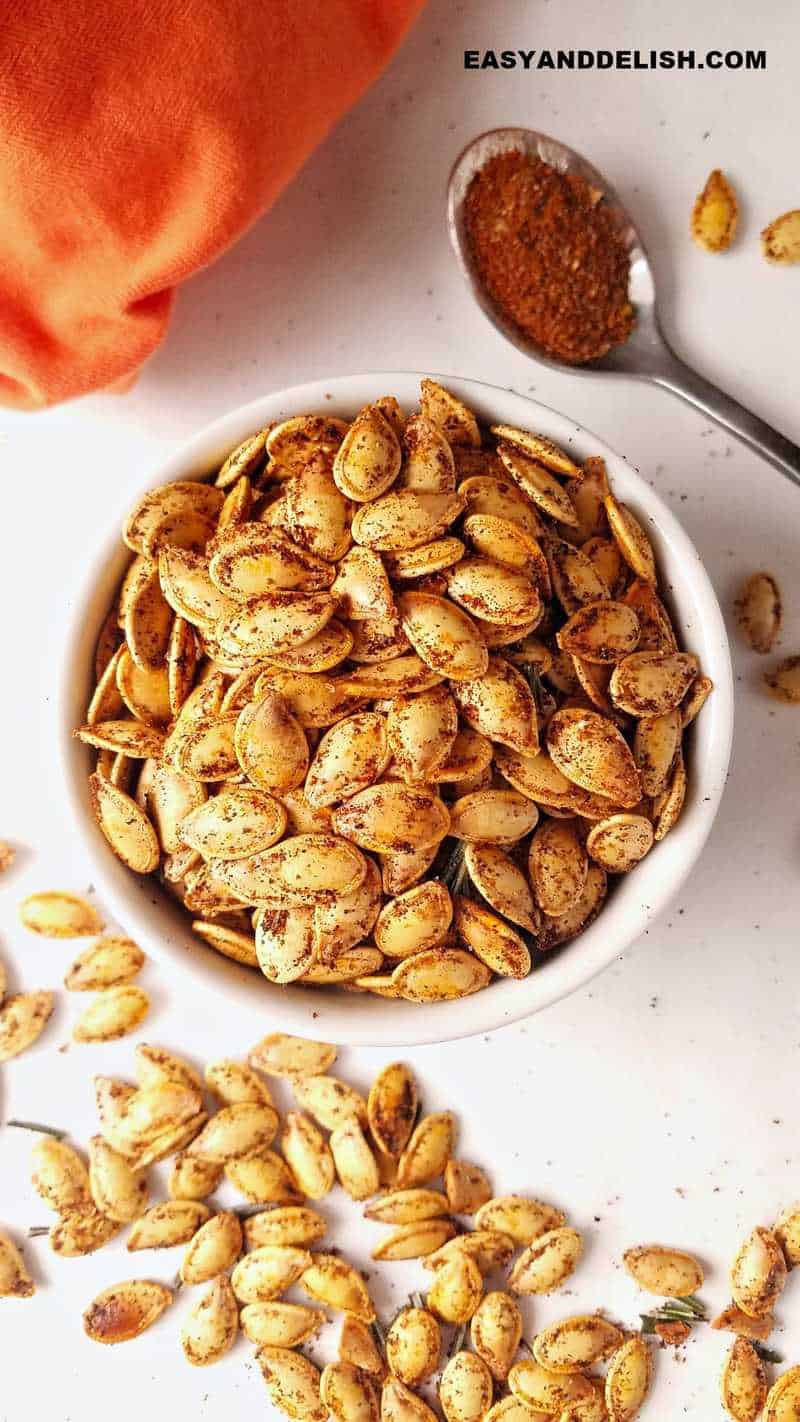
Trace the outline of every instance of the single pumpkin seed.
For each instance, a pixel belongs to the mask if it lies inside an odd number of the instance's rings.
[[[185,1284],[198,1284],[207,1282],[232,1268],[241,1253],[242,1245],[242,1231],[240,1221],[234,1213],[225,1211],[214,1215],[202,1225],[193,1236],[184,1255],[180,1270],[180,1277]]]
[[[364,1208],[364,1217],[394,1225],[414,1224],[446,1215],[451,1208],[447,1197],[440,1192],[429,1188],[419,1187],[409,1187],[393,1190],[377,1199]]]
[[[268,1302],[278,1297],[301,1277],[305,1269],[309,1267],[312,1257],[307,1250],[291,1246],[263,1245],[252,1250],[241,1258],[233,1270],[231,1281],[235,1296],[240,1303]]]
[[[375,1317],[375,1311],[362,1275],[338,1256],[320,1253],[313,1256],[313,1261],[301,1276],[300,1283],[305,1292],[315,1300],[336,1310],[352,1314],[365,1323],[371,1323]]]
[[[418,1108],[418,1095],[416,1083],[412,1072],[404,1063],[396,1062],[386,1066],[375,1079],[368,1095],[367,1110],[370,1131],[380,1150],[390,1157],[395,1158],[401,1155],[411,1137]]]
[[[549,1293],[560,1287],[573,1272],[581,1255],[583,1246],[580,1234],[572,1228],[561,1226],[539,1236],[524,1250],[515,1263],[509,1278],[509,1285],[514,1292],[520,1294],[532,1294]]]
[[[423,849],[441,841],[448,832],[450,817],[446,807],[433,790],[420,786],[407,786],[398,782],[384,782],[360,791],[334,810],[332,822],[335,832],[365,849],[380,853],[412,849]]]
[[[167,1248],[190,1241],[201,1227],[210,1217],[211,1211],[200,1201],[171,1199],[157,1203],[135,1219],[127,1241],[127,1249],[132,1252],[141,1250]]]
[[[14,1243],[4,1232],[0,1232],[0,1297],[8,1297],[25,1298],[32,1297],[35,1292],[35,1285],[21,1254]]]
[[[154,1323],[174,1299],[172,1291],[162,1284],[147,1280],[130,1280],[105,1289],[96,1297],[83,1313],[83,1329],[92,1341],[107,1344],[117,1344],[137,1337]]]
[[[617,662],[633,653],[639,641],[639,621],[634,610],[622,602],[604,600],[585,603],[575,611],[556,636],[560,648],[589,662]]]
[[[326,1422],[329,1414],[327,1405],[320,1398],[320,1372],[303,1354],[288,1347],[272,1346],[261,1346],[256,1355],[271,1401],[275,1407],[294,1422]]]
[[[618,501],[609,491],[604,498],[605,511],[612,534],[624,559],[637,577],[655,586],[657,582],[657,576],[654,552],[648,538],[641,525],[628,507]]]
[[[355,502],[364,503],[374,500],[386,492],[397,478],[401,464],[401,450],[393,429],[381,412],[374,407],[366,406],[350,425],[336,453],[332,471],[334,480],[341,493]]]
[[[667,1297],[683,1298],[695,1294],[704,1282],[703,1268],[691,1254],[661,1246],[652,1245],[633,1248],[626,1251],[624,1257],[625,1267],[639,1285],[648,1292]]]
[[[512,844],[533,829],[538,819],[538,811],[534,803],[525,796],[514,791],[489,789],[471,793],[456,800],[451,807],[449,833],[459,839],[472,843],[499,844]]]
[[[571,499],[568,493],[542,464],[521,453],[518,448],[508,442],[501,442],[498,446],[498,454],[504,466],[521,489],[544,514],[567,526],[576,526],[578,521]]]
[[[368,504],[362,505],[355,513],[352,524],[352,535],[355,542],[379,551],[404,551],[420,547],[440,537],[463,510],[463,500],[454,492],[417,492],[411,488],[388,493]]]
[[[492,1197],[491,1185],[483,1169],[471,1162],[450,1158],[445,1168],[444,1180],[447,1202],[452,1213],[461,1214],[472,1214]]]
[[[484,674],[488,666],[488,650],[481,632],[471,617],[448,599],[417,591],[402,593],[398,600],[398,609],[404,630],[415,652],[431,670],[454,681],[468,680]]]
[[[757,1422],[764,1408],[768,1392],[766,1369],[762,1360],[752,1343],[739,1337],[733,1344],[726,1358],[722,1373],[720,1388],[723,1405],[735,1422]]]
[[[606,1377],[605,1396],[609,1422],[632,1422],[643,1404],[649,1390],[652,1373],[652,1358],[649,1348],[640,1336],[635,1335],[625,1342],[612,1357]]]
[[[588,859],[586,849],[573,823],[569,821],[548,819],[537,829],[530,842],[528,862],[530,875],[538,905],[546,915],[557,917],[567,912],[580,898],[585,887],[588,871]]]
[[[762,253],[767,261],[774,264],[792,264],[800,261],[800,208],[785,212],[771,222],[761,233]]]
[[[477,1310],[483,1291],[483,1280],[477,1265],[471,1257],[462,1251],[456,1251],[437,1268],[427,1295],[427,1307],[437,1317],[447,1323],[455,1325],[467,1323]]]
[[[536,753],[539,743],[535,700],[527,680],[517,668],[501,657],[491,657],[486,672],[481,676],[469,681],[456,684],[453,693],[457,705],[463,717],[473,729],[490,740],[506,745],[522,754],[532,755]]]
[[[365,711],[344,718],[324,734],[316,750],[305,780],[305,795],[313,808],[326,808],[351,798],[374,784],[386,768],[390,755],[385,717],[374,711]]]
[[[549,754],[559,770],[574,783],[587,790],[604,796],[625,807],[637,805],[641,798],[641,783],[633,755],[618,728],[597,712],[565,707],[551,718],[546,732]]]
[[[412,1306],[401,1309],[392,1322],[386,1336],[386,1358],[392,1373],[408,1387],[416,1387],[432,1375],[438,1367],[441,1349],[441,1334],[437,1319],[426,1309]]]
[[[505,1382],[519,1346],[523,1327],[522,1315],[514,1299],[505,1291],[493,1291],[484,1296],[472,1318],[470,1328],[471,1341],[476,1352],[486,1365],[494,1379],[499,1382]]]
[[[493,1382],[491,1373],[485,1361],[477,1354],[462,1350],[455,1353],[448,1361],[443,1371],[438,1390],[439,1400],[447,1422],[482,1422],[491,1405],[493,1397]]]
[[[738,218],[738,204],[735,191],[727,177],[718,169],[713,169],[693,206],[691,218],[691,231],[694,241],[707,252],[716,253],[727,250],[733,242],[736,233]]]
[[[108,988],[98,993],[75,1024],[72,1035],[75,1042],[103,1042],[115,1040],[135,1030],[141,1023],[148,1012],[150,1003],[148,995],[136,985],[128,983],[120,986]]]
[[[580,1373],[564,1375],[559,1375],[549,1372],[533,1359],[526,1359],[513,1365],[508,1376],[508,1384],[514,1398],[536,1412],[543,1412],[549,1416],[557,1416],[574,1402],[592,1398],[593,1386],[589,1378]]]
[[[491,978],[490,970],[477,958],[463,950],[438,947],[414,955],[400,962],[391,975],[392,988],[407,1000],[418,1002],[446,1001],[470,995],[487,986]]]
[[[389,958],[402,959],[428,948],[435,947],[445,939],[453,917],[453,905],[447,888],[438,881],[427,881],[411,888],[401,895],[388,901],[380,911],[374,928],[376,945]]]
[[[355,845],[336,835],[302,834],[285,839],[270,849],[236,861],[211,861],[217,877],[238,898],[252,904],[272,904],[276,899],[290,906],[304,906],[330,902],[335,895],[350,893],[362,883],[366,874],[366,860]]]
[[[423,417],[440,428],[449,444],[456,447],[463,446],[480,449],[481,437],[477,421],[472,411],[452,392],[430,378],[423,378],[420,383],[420,406]]]
[[[790,656],[782,661],[770,672],[764,674],[764,683],[772,697],[786,704],[800,704],[800,656]]]
[[[731,1288],[734,1302],[744,1313],[757,1318],[771,1312],[776,1301],[785,1286],[787,1275],[786,1263],[780,1243],[772,1231],[762,1227],[756,1227],[742,1244],[731,1268]]]
[[[250,1341],[261,1347],[295,1348],[310,1340],[318,1332],[325,1322],[325,1314],[320,1310],[309,1306],[279,1301],[249,1303],[241,1309],[239,1320],[243,1334]]]
[[[233,1346],[239,1326],[239,1317],[236,1299],[229,1280],[223,1275],[212,1282],[207,1292],[195,1302],[184,1321],[181,1332],[181,1344],[186,1360],[194,1366],[206,1366],[218,1362]]]
[[[471,616],[490,623],[527,622],[538,618],[543,607],[538,589],[525,572],[513,567],[481,557],[469,557],[460,561],[448,577],[448,593],[450,598],[464,608]]]
[[[623,1334],[618,1328],[600,1315],[579,1315],[567,1318],[550,1326],[536,1336],[533,1345],[533,1355],[537,1362],[551,1373],[560,1374],[573,1374],[607,1358],[620,1347],[623,1341]]]
[[[520,978],[527,976],[531,966],[530,952],[523,940],[504,920],[472,900],[459,896],[455,903],[455,925],[458,938],[488,968],[498,976]]]
[[[767,1396],[762,1422],[792,1422],[793,1413],[796,1418],[800,1402],[800,1366],[795,1366],[783,1373],[772,1386]]]

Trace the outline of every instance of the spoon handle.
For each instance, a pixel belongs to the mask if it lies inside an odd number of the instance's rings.
[[[800,447],[686,364],[668,347],[668,358],[660,362],[658,368],[650,372],[650,379],[691,404],[729,431],[755,452],[761,455],[786,477],[800,487]]]

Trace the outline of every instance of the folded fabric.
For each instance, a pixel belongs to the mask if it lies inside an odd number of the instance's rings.
[[[381,72],[423,0],[10,0],[0,27],[0,186],[4,197],[0,235],[0,403],[30,409],[125,381],[157,347],[167,331],[175,285],[217,257],[269,206],[335,122]]]

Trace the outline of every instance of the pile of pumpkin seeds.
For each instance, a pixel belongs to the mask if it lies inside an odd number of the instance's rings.
[[[391,1063],[380,1072],[366,1097],[330,1072],[338,1055],[334,1046],[275,1033],[258,1042],[245,1062],[227,1058],[207,1066],[204,1075],[172,1052],[140,1042],[135,1049],[136,1083],[102,1076],[95,1079],[99,1132],[88,1142],[88,1161],[57,1132],[43,1134],[33,1150],[33,1187],[57,1218],[47,1234],[52,1250],[63,1258],[93,1253],[127,1226],[129,1253],[186,1245],[178,1278],[172,1286],[146,1278],[126,1279],[105,1289],[86,1306],[83,1323],[89,1339],[110,1345],[128,1341],[143,1333],[171,1306],[178,1286],[206,1286],[184,1316],[180,1343],[189,1364],[212,1365],[230,1352],[240,1332],[257,1347],[256,1357],[273,1404],[297,1422],[437,1422],[436,1400],[447,1422],[632,1422],[647,1399],[653,1370],[653,1334],[677,1344],[708,1318],[696,1292],[704,1285],[704,1268],[690,1253],[653,1243],[632,1247],[621,1261],[638,1288],[662,1301],[637,1330],[628,1329],[601,1313],[566,1316],[525,1342],[519,1296],[552,1294],[564,1286],[581,1260],[583,1239],[555,1205],[524,1195],[496,1195],[483,1168],[457,1155],[457,1124],[451,1111],[421,1114],[417,1082],[405,1063]],[[800,1403],[800,1368],[790,1368],[770,1386],[762,1348],[773,1327],[773,1309],[791,1267],[800,1263],[799,1204],[784,1212],[772,1229],[756,1228],[743,1243],[730,1272],[731,1303],[711,1326],[737,1334],[722,1372],[721,1397],[734,1422],[789,1422]],[[380,1325],[366,1279],[332,1244],[325,1250],[327,1222],[318,1204],[338,1183],[369,1219],[389,1226],[372,1255],[377,1262],[420,1260],[429,1281],[388,1324]],[[30,1298],[35,1287],[18,1248],[0,1233],[0,1295]],[[329,1321],[329,1311],[342,1318],[337,1359],[320,1369],[303,1350]],[[152,1203],[148,1167],[171,1157],[166,1199]],[[208,1201],[224,1179],[248,1202],[244,1209],[216,1208]],[[267,1082],[282,1077],[297,1101],[282,1120]]]
[[[539,954],[572,940],[601,911],[610,876],[628,873],[677,822],[687,789],[682,735],[712,689],[695,656],[682,650],[658,590],[657,561],[644,528],[611,491],[602,459],[578,463],[541,434],[500,425],[484,430],[461,400],[432,380],[422,380],[420,411],[408,417],[391,395],[366,406],[350,422],[328,415],[298,415],[255,433],[227,457],[213,482],[175,482],[145,494],[126,522],[123,537],[133,556],[97,645],[96,683],[79,736],[98,753],[89,786],[98,824],[114,851],[135,873],[157,874],[186,907],[202,940],[278,983],[330,985],[423,1003],[464,996],[500,977],[525,977]]]

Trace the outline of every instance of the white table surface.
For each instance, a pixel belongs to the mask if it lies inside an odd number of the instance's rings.
[[[144,470],[202,423],[261,392],[329,373],[392,367],[463,373],[527,392],[573,415],[630,457],[678,513],[705,558],[727,616],[742,575],[763,565],[780,577],[787,601],[783,651],[800,650],[797,490],[669,395],[630,383],[564,377],[533,366],[502,341],[467,300],[445,236],[442,195],[451,160],[474,133],[509,122],[535,125],[582,149],[615,183],[638,217],[654,258],[667,326],[685,357],[798,441],[799,270],[768,269],[759,255],[758,229],[798,200],[795,132],[797,39],[793,0],[763,5],[628,0],[614,7],[507,0],[494,7],[433,1],[389,72],[324,145],[275,208],[232,252],[182,291],[169,340],[127,398],[97,397],[35,417],[0,412],[4,490],[0,583],[5,674],[2,707],[3,787],[0,835],[19,845],[18,865],[0,884],[0,950],[15,988],[58,985],[75,946],[34,939],[17,924],[16,905],[26,892],[60,886],[85,890],[93,871],[64,814],[55,755],[52,706],[64,624],[82,557],[133,498]],[[703,1295],[715,1309],[727,1302],[726,1266],[742,1233],[800,1194],[796,1129],[800,718],[758,692],[761,663],[733,636],[739,717],[729,787],[704,857],[675,903],[633,952],[584,990],[525,1024],[449,1047],[409,1051],[430,1107],[453,1106],[463,1123],[463,1153],[489,1166],[498,1187],[533,1191],[562,1204],[590,1241],[570,1294],[534,1304],[532,1327],[584,1306],[601,1306],[633,1325],[642,1300],[618,1265],[623,1247],[650,1238],[696,1249],[709,1266]],[[180,1255],[127,1257],[119,1242],[88,1259],[60,1262],[39,1241],[25,1248],[40,1287],[35,1301],[0,1303],[0,1418],[132,1422],[145,1412],[215,1419],[269,1410],[261,1381],[243,1342],[222,1365],[200,1373],[186,1367],[176,1337],[188,1290],[158,1327],[130,1346],[103,1351],[82,1336],[80,1311],[99,1288],[135,1274],[170,1279]],[[94,1128],[89,1081],[94,1070],[128,1072],[132,1044],[63,1049],[78,1003],[61,992],[54,1021],[35,1049],[1,1071],[2,1114],[56,1122],[84,1142]],[[765,73],[464,73],[464,47],[710,47],[766,47]],[[246,1051],[235,1021],[179,972],[151,963],[143,980],[155,999],[145,1036],[206,1059]],[[724,1336],[699,1330],[678,1360],[663,1353],[648,1418],[715,1418]],[[695,193],[716,164],[730,172],[742,196],[741,237],[730,256],[711,259],[689,243],[687,219]],[[28,1185],[28,1137],[0,1130],[0,1220],[18,1234],[48,1216]],[[793,1280],[782,1303],[776,1345],[789,1363],[800,1358],[800,1296]],[[342,1074],[366,1085],[386,1051],[343,1051]],[[361,1258],[368,1242],[349,1212],[340,1242]],[[398,1294],[381,1281],[377,1293],[387,1313]]]

